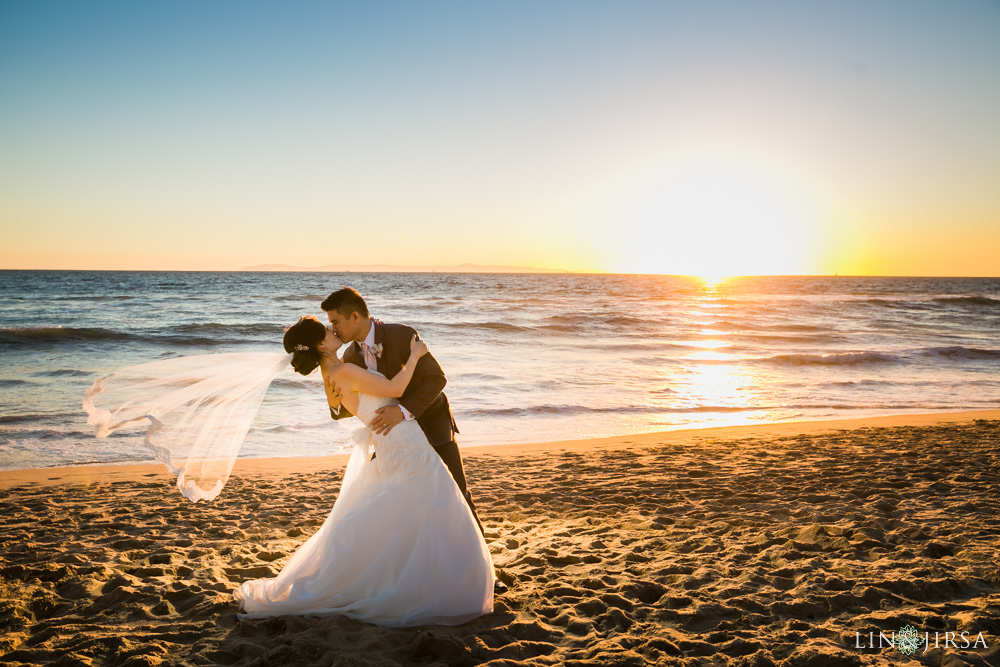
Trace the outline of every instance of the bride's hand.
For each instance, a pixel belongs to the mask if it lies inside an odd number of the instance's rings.
[[[418,339],[415,334],[410,342],[411,358],[418,359],[428,353],[428,349],[425,343]]]
[[[327,395],[329,404],[333,407],[339,406],[342,401],[342,394],[340,388],[330,376],[324,373],[323,376],[324,387]]]

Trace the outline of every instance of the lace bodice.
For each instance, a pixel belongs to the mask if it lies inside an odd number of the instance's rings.
[[[430,456],[435,455],[417,421],[404,420],[398,424],[386,435],[372,434],[372,442],[376,455],[375,461],[383,480],[403,479],[424,473],[424,468],[432,462]],[[399,404],[396,399],[358,393],[358,407],[356,415],[367,427],[376,416],[375,411],[384,406]]]
[[[396,399],[385,397],[380,397],[367,394],[358,393],[358,405],[356,415],[366,426],[371,424],[376,415],[376,410],[382,407],[399,403]]]

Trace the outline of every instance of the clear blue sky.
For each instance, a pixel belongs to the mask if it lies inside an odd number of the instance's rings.
[[[1000,4],[993,2],[380,2],[35,2],[0,2],[0,268],[233,268],[262,263],[516,264],[556,268],[677,273],[762,272],[999,275],[1000,263]]]

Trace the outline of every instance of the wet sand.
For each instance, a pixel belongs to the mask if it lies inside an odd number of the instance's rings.
[[[495,613],[459,627],[380,628],[340,618],[285,617],[238,622],[230,591],[243,580],[272,575],[324,520],[337,494],[346,457],[241,461],[223,495],[212,504],[184,502],[161,466],[110,466],[0,472],[0,664],[117,665],[704,665],[1000,665],[1000,411],[680,431],[640,436],[465,450],[466,468],[500,577],[511,589],[496,599]],[[897,632],[907,623],[930,635],[931,649],[910,659],[892,647],[868,649],[869,634]],[[945,647],[945,632],[965,632],[971,644],[981,631],[988,647]]]

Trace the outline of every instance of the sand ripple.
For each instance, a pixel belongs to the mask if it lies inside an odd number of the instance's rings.
[[[983,631],[991,647],[985,650],[930,649],[919,665],[1000,665],[1000,422],[977,421],[969,424],[843,431],[829,435],[713,441],[695,438],[682,444],[640,447],[623,438],[619,448],[549,454],[467,456],[467,469],[500,576],[512,589],[498,599],[494,614],[457,628],[383,629],[340,618],[285,617],[237,623],[230,590],[243,580],[273,575],[326,517],[340,481],[340,472],[235,479],[213,505],[182,504],[172,486],[160,481],[12,489],[0,495],[0,664],[117,665],[231,664],[252,665],[728,665],[797,667],[907,663],[900,653],[855,648],[855,632],[896,631],[907,622],[925,631]]]

